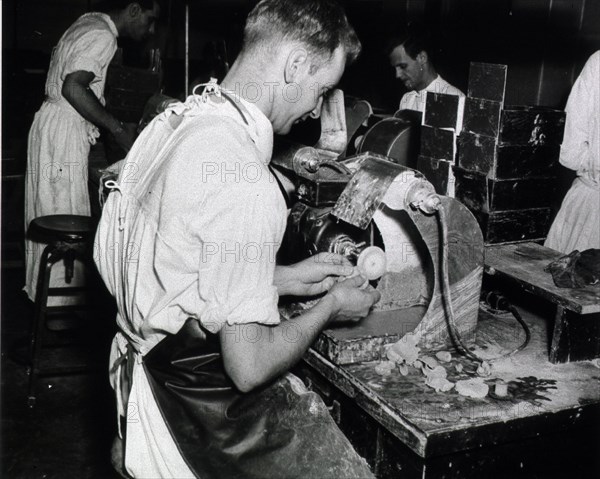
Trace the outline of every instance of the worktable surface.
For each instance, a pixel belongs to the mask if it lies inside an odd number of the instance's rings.
[[[600,312],[600,289],[597,285],[574,289],[557,287],[553,282],[552,275],[543,269],[550,263],[565,255],[559,252],[531,242],[500,245],[490,245],[485,247],[485,267],[488,274],[504,277],[517,281],[522,288],[577,313],[586,314]]]
[[[572,427],[582,421],[589,421],[592,416],[597,418],[600,411],[600,369],[595,362],[583,362],[555,365],[548,361],[547,326],[542,318],[528,321],[532,336],[530,344],[523,350],[508,358],[493,362],[491,375],[484,378],[493,393],[496,380],[500,379],[507,383],[509,393],[507,399],[496,399],[489,395],[481,400],[460,396],[455,389],[445,393],[437,392],[425,384],[425,377],[420,370],[410,367],[408,376],[402,376],[396,369],[388,376],[379,375],[375,370],[376,362],[337,366],[310,349],[304,360],[403,443],[420,456],[425,458],[469,449],[514,441]],[[511,351],[523,341],[524,333],[516,321],[509,315],[494,316],[481,312],[473,347],[481,356],[492,357]],[[479,363],[453,352],[451,363],[442,363],[448,371],[448,379],[453,382],[477,376],[475,371]],[[434,356],[436,351],[421,351],[421,355]],[[456,372],[457,363],[463,366],[462,372]]]

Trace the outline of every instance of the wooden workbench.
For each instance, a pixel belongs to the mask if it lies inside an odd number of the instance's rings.
[[[462,397],[454,390],[439,394],[424,384],[424,376],[412,367],[406,377],[395,371],[389,376],[381,376],[375,372],[375,363],[364,363],[338,367],[311,349],[295,371],[306,383],[324,398],[337,422],[361,455],[366,458],[379,478],[419,478],[544,477],[567,477],[561,468],[567,464],[570,477],[595,477],[587,474],[591,467],[600,467],[590,459],[593,450],[598,447],[597,425],[600,418],[600,370],[590,361],[558,365],[548,362],[547,322],[527,318],[532,332],[532,341],[526,349],[512,357],[495,363],[487,382],[492,386],[498,378],[508,383],[509,399],[473,399]],[[521,343],[524,334],[514,320],[505,316],[497,317],[481,314],[476,333],[476,344],[480,353],[492,356],[507,351]],[[447,368],[451,382],[474,376],[477,364],[469,359],[455,354]],[[107,166],[101,149],[95,149],[90,157],[90,188],[94,205],[101,170]],[[463,372],[456,372],[456,364],[462,364]]]
[[[461,396],[454,390],[440,394],[425,385],[425,377],[416,368],[410,368],[407,377],[395,370],[388,376],[377,375],[374,362],[343,366],[337,366],[312,350],[308,352],[297,372],[309,386],[323,396],[333,415],[356,448],[370,463],[378,477],[515,477],[520,474],[530,477],[541,470],[546,472],[535,477],[556,477],[552,473],[561,470],[561,464],[554,464],[558,456],[566,464],[563,454],[584,455],[577,460],[582,473],[591,467],[592,455],[585,452],[587,446],[598,440],[597,424],[600,417],[600,369],[592,362],[555,365],[547,360],[547,328],[543,319],[526,317],[532,333],[532,340],[526,349],[509,358],[493,362],[492,374],[484,380],[493,392],[495,382],[500,379],[508,384],[509,396],[503,400],[489,396],[482,399],[473,399]],[[490,357],[509,351],[522,342],[524,333],[513,318],[506,316],[499,317],[481,313],[474,348],[481,354]],[[475,377],[477,362],[454,353],[451,363],[445,364],[450,382]],[[562,450],[548,456],[539,451],[551,452],[559,443]],[[456,372],[457,363],[463,366],[462,372]],[[580,439],[561,442],[571,436]],[[433,356],[436,351],[427,351],[427,355]],[[577,473],[570,477],[587,477]]]
[[[549,358],[551,362],[556,363],[592,359],[600,357],[600,285],[588,286],[584,288],[559,288],[553,283],[552,274],[543,270],[546,266],[564,255],[559,252],[534,243],[524,243],[487,246],[485,250],[485,272],[494,278],[513,285],[522,290],[533,294],[556,305],[556,310],[552,340],[550,345]]]

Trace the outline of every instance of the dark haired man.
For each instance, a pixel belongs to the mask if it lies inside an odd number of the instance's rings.
[[[455,95],[464,97],[464,93],[444,80],[436,71],[433,60],[435,49],[432,34],[420,23],[411,23],[404,34],[396,38],[391,42],[389,50],[389,58],[391,66],[395,69],[396,78],[401,80],[408,91],[403,96],[400,102],[399,110],[408,110],[424,111],[426,96],[426,91]]]
[[[159,6],[155,0],[126,1],[115,0],[107,13],[94,12],[85,14],[76,20],[63,35],[53,51],[45,86],[46,98],[36,115],[29,133],[26,188],[25,195],[25,227],[36,217],[57,214],[91,215],[87,180],[90,145],[95,143],[100,126],[111,132],[119,145],[127,151],[133,143],[133,133],[124,128],[120,121],[105,109],[103,95],[107,69],[117,49],[117,36],[141,41],[154,32],[154,25],[159,13]],[[24,288],[31,300],[35,300],[37,276],[43,245],[28,238],[26,242],[26,283]],[[51,287],[65,286],[64,279],[58,275],[51,280]],[[82,274],[77,272],[73,282],[80,284]]]
[[[359,276],[352,277],[353,267],[339,255],[319,255],[292,266],[279,266],[274,261],[286,224],[286,205],[268,165],[271,158],[273,133],[286,134],[294,124],[310,116],[318,117],[324,96],[339,81],[346,65],[357,57],[361,46],[341,7],[332,0],[261,0],[248,16],[241,52],[220,86],[210,82],[202,95],[192,95],[155,118],[140,135],[126,159],[126,165],[104,207],[96,238],[96,264],[108,288],[117,300],[119,330],[111,354],[111,380],[116,393],[119,411],[125,425],[125,470],[134,477],[220,478],[229,477],[367,478],[373,475],[335,424],[321,400],[287,370],[301,358],[323,328],[337,320],[355,321],[365,316],[380,296]],[[280,320],[278,298],[285,295],[306,296],[322,295],[309,310],[287,321]]]

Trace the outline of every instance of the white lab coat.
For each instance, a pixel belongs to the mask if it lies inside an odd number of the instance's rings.
[[[25,228],[36,217],[57,214],[91,215],[88,188],[88,157],[91,145],[99,135],[97,128],[78,114],[62,95],[62,86],[67,75],[76,71],[86,71],[94,73],[94,79],[90,85],[90,90],[104,103],[103,94],[107,69],[117,47],[117,29],[108,15],[100,13],[89,13],[82,16],[66,31],[53,51],[45,87],[46,99],[37,113],[29,133],[25,201]],[[24,288],[30,299],[35,300],[39,263],[45,244],[26,239],[26,283]],[[51,287],[65,286],[64,269],[58,265],[53,268]],[[81,285],[83,269],[77,261],[75,276],[70,286]],[[65,304],[67,298],[53,298],[50,304]]]
[[[565,197],[545,241],[545,246],[567,254],[575,250],[582,251],[591,248],[600,248],[600,51],[596,51],[587,61],[581,73],[575,82],[569,96],[565,110],[567,115],[563,142],[561,147],[560,164],[577,172],[577,176]]]

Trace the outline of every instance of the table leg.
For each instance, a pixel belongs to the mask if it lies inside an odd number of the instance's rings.
[[[550,348],[549,360],[553,363],[562,363],[594,359],[600,357],[600,313],[595,313],[583,315],[573,312],[561,306],[557,306],[553,335]]]

